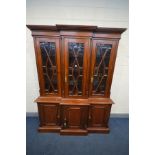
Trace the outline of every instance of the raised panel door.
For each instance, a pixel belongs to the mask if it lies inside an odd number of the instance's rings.
[[[90,106],[89,117],[89,126],[92,127],[108,127],[108,122],[110,114],[111,106],[112,105],[92,105]]]
[[[39,115],[40,119],[40,126],[55,126],[59,125],[60,121],[59,122],[60,117],[59,114],[60,116],[59,111],[59,105],[57,104],[49,104],[41,103],[43,104],[38,104]]]
[[[88,111],[88,106],[62,106],[62,123],[63,129],[86,129],[87,125]]]

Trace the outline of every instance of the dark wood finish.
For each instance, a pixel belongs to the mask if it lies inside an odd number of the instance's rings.
[[[41,132],[45,133],[45,132],[49,133],[47,132],[52,132],[59,133],[61,129],[61,127],[59,126],[42,126],[38,128],[38,131]]]
[[[53,103],[52,104],[46,103],[47,104],[42,103],[38,103],[39,118],[40,120],[40,126],[59,126],[60,124],[60,111],[59,104]]]
[[[88,79],[88,75],[87,77],[88,71],[89,57],[89,39],[73,38],[70,39],[66,38],[65,37],[64,44],[64,60],[65,64],[64,62],[65,70],[65,97],[73,97],[71,98],[77,97],[75,98],[80,97],[80,98],[83,97],[88,97],[88,92],[87,87],[88,89],[88,82],[87,84]],[[82,76],[83,74],[82,81],[82,93],[79,97],[79,95],[74,95],[70,96],[69,91],[69,78],[68,80],[69,76],[69,53],[68,48],[69,50],[68,43],[80,43],[84,45],[83,54],[83,67]],[[77,67],[78,69],[78,64]],[[87,74],[85,74],[86,72]]]
[[[79,136],[83,135],[84,136],[88,134],[88,131],[87,130],[77,129],[61,129],[60,132],[61,135],[78,135],[76,136],[81,135]]]
[[[91,63],[90,80],[89,78],[90,82],[90,96],[100,97],[98,96],[105,97],[109,97],[110,92],[108,91],[110,91],[109,87],[111,86],[111,80],[112,80],[111,78],[113,71],[114,68],[113,67],[114,60],[113,59],[116,55],[115,49],[116,47],[116,41],[102,39],[102,40],[93,39],[92,43],[93,45],[92,50]],[[110,53],[111,51],[110,55],[109,64],[107,67],[109,69],[107,69],[108,71],[106,79],[105,92],[103,93],[98,93],[94,94],[93,91],[94,74],[94,69],[96,62],[97,48],[97,44],[106,45],[111,45],[112,49],[111,47]],[[100,85],[102,84],[99,81]],[[103,57],[105,56],[103,53]],[[97,76],[98,78],[98,75]]]
[[[61,80],[60,65],[60,50],[59,39],[57,38],[35,38],[35,46],[37,65],[38,72],[38,76],[40,87],[40,95],[44,95],[57,96],[61,96]],[[58,93],[52,94],[46,94],[45,91],[45,81],[43,71],[42,65],[43,66],[41,53],[40,42],[51,42],[55,43],[56,47],[56,63],[57,67],[56,65],[57,69],[57,80],[59,81],[58,84]]]
[[[81,25],[58,25],[54,26],[44,25],[27,25],[28,28],[32,31],[56,31],[65,30],[72,31],[70,30],[79,31],[90,31],[94,32],[107,33],[119,33],[119,34],[123,33],[126,29],[127,28],[107,28],[103,27],[105,28],[102,27]]]
[[[111,106],[112,105],[105,105],[107,104],[102,105],[98,104],[92,104],[90,105],[89,116],[89,127],[103,127],[108,128],[108,122],[110,114]]]
[[[38,97],[35,101],[35,102],[44,104],[49,103],[49,104],[56,103],[60,103],[62,105],[89,105],[93,103],[102,104],[114,104],[114,102],[109,98],[92,98],[82,99],[70,98],[54,97],[47,97],[42,96]]]
[[[38,108],[40,123],[38,130],[40,132],[57,132],[63,135],[86,135],[89,133],[109,133],[108,123],[110,115],[111,107],[114,102],[110,98],[110,92],[113,75],[119,40],[122,34],[127,29],[121,28],[104,28],[95,26],[79,25],[59,25],[53,26],[43,25],[26,25],[31,30],[34,41],[34,45],[40,90],[40,96],[34,101],[38,103]],[[50,53],[55,52],[55,55]]]
[[[62,128],[65,129],[80,129],[85,130],[87,128],[88,112],[88,105],[62,105],[61,108],[61,118]]]
[[[110,131],[110,129],[105,127],[88,127],[87,129],[89,134],[90,133],[101,133],[108,134]]]

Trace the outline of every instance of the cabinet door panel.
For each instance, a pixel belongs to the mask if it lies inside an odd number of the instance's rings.
[[[40,119],[40,125],[43,126],[55,126],[59,124],[59,108],[58,104],[38,104],[39,115]]]
[[[78,129],[85,129],[87,125],[88,109],[88,107],[86,106],[81,107],[79,106],[63,106],[62,109],[62,116],[63,128],[70,129],[68,128],[75,129],[73,128]]]
[[[37,47],[36,53],[38,70],[39,80],[41,90],[40,91],[41,95],[47,95],[56,96],[60,96],[61,92],[61,87],[60,62],[60,54],[59,43],[59,39],[57,38],[37,38],[36,41],[36,49]]]
[[[93,44],[91,62],[91,66],[90,89],[90,96],[96,96],[108,97],[110,92],[111,81],[110,80],[112,77],[113,68],[115,60],[114,61],[116,54],[115,47],[116,49],[116,43],[115,41],[105,40],[93,40]]]
[[[68,39],[68,38],[64,40],[64,55],[65,73],[65,97],[84,97],[88,96],[88,87],[87,83],[88,79],[87,73],[88,74],[89,56],[89,40],[87,39]]]
[[[80,121],[81,119],[80,120],[81,112],[80,108],[75,108],[71,107],[73,108],[69,108],[66,113],[67,113],[66,115],[66,119],[68,122],[68,126],[71,128],[75,128],[73,127],[78,128],[79,128],[81,123]]]
[[[89,122],[89,126],[92,127],[108,127],[108,122],[110,114],[111,105],[93,105],[90,107],[89,116],[90,114],[89,119],[90,119]]]

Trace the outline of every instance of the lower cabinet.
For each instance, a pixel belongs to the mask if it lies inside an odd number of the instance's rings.
[[[38,108],[40,123],[39,131],[59,131],[60,129],[60,110],[59,106],[60,107],[58,103],[54,104],[55,103],[50,104],[52,103],[38,103]]]
[[[106,105],[101,104],[103,105],[99,104],[101,105],[95,104],[91,104],[89,110],[89,117],[88,130],[91,132],[109,132],[108,123],[110,115],[111,107],[111,105],[108,105],[104,104]]]
[[[62,127],[61,134],[75,134],[73,133],[82,134],[87,134],[87,128],[88,116],[88,112],[89,108],[86,104],[86,106],[82,105],[84,106],[78,106],[74,105],[70,106],[64,105],[66,106],[61,106],[61,119]]]
[[[38,130],[44,132],[51,132],[59,132],[63,135],[67,134],[67,135],[71,134],[76,135],[85,135],[89,132],[103,133],[107,133],[109,132],[108,123],[109,117],[110,115],[111,105],[96,104],[84,105],[62,105],[58,103],[38,103],[38,107],[40,123],[40,126]]]

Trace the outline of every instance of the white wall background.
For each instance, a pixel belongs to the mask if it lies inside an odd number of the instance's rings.
[[[95,25],[105,27],[119,27],[128,28],[128,12],[129,14],[128,5],[128,0],[27,0],[27,24],[40,25],[70,24],[85,25]],[[128,80],[129,82],[128,75],[128,61],[129,57],[128,52],[128,30],[122,35],[122,39],[120,41],[116,63],[111,91],[111,97],[116,104],[112,108],[112,113],[129,113],[129,95],[128,91],[129,87]],[[39,89],[35,58],[34,51],[33,40],[31,34],[31,32],[27,29],[26,33],[27,37],[26,44],[27,42],[27,58],[26,62],[27,68],[26,67],[27,75],[27,79],[26,83],[27,91],[27,112],[37,112],[37,105],[33,102],[39,95]]]

